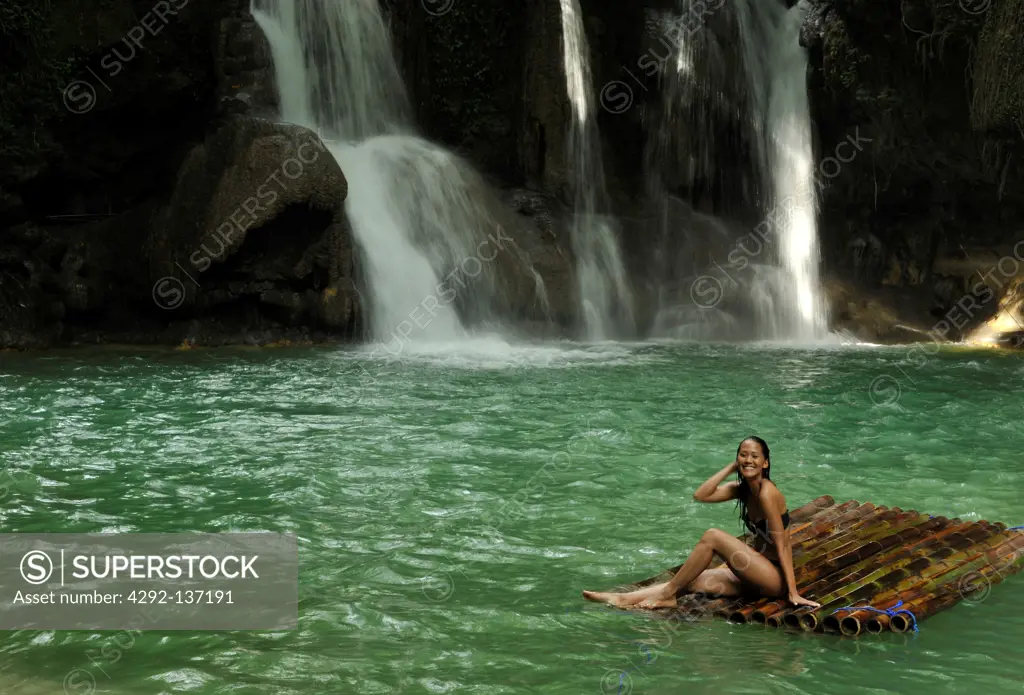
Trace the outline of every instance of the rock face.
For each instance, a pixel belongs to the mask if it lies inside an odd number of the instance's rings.
[[[568,133],[572,111],[567,92],[563,52],[562,19],[559,3],[548,0],[532,0],[528,5],[522,98],[523,112],[519,126],[518,164],[525,181],[542,188],[555,192],[568,199],[570,195],[571,164],[568,160]]]
[[[1020,30],[1024,20],[1024,1],[1010,0],[993,4],[985,1],[960,3],[965,11],[985,11],[985,20],[971,67],[974,78],[974,87],[971,105],[972,124],[978,131],[999,132],[1012,136],[1014,130],[1024,133],[1024,33]]]
[[[955,316],[967,322],[964,331],[992,313],[1006,280],[995,266],[970,262],[986,250],[1011,246],[1024,236],[1019,220],[1024,216],[1024,134],[1019,130],[1021,109],[1024,3],[1014,0],[999,3],[965,0],[908,0],[882,3],[865,0],[816,0],[802,36],[811,56],[810,94],[822,161],[820,169],[822,246],[829,274],[869,293],[903,290],[903,298],[917,297],[916,310],[905,309],[930,330]],[[856,134],[871,141],[836,173],[823,162],[845,138]],[[973,289],[986,273],[989,292]],[[962,309],[969,297],[976,298],[979,308]],[[943,337],[957,337],[962,331],[956,328]]]
[[[397,48],[419,123],[427,137],[445,143],[509,189],[521,185],[563,198],[568,164],[566,136],[572,115],[566,90],[560,0],[528,0],[522,3],[497,4],[486,0],[384,0],[390,10]],[[634,64],[640,55],[644,29],[642,5],[604,0],[581,0],[581,10],[591,49],[591,65],[595,94],[611,79],[623,79],[623,66]],[[614,189],[637,188],[641,154],[639,109],[614,114],[602,109],[597,111]]]
[[[5,273],[0,281],[0,311],[4,316],[0,347],[40,347],[60,342],[261,343],[352,337],[361,330],[353,251],[343,210],[348,183],[316,133],[294,126],[272,123],[249,117],[234,117],[189,153],[182,167],[170,199],[164,206],[146,205],[125,214],[74,227],[51,229],[25,225],[8,233]]]
[[[219,30],[216,36],[215,67],[216,82],[215,93],[219,113],[223,114],[274,117],[278,107],[276,84],[270,46],[264,34],[252,17],[246,2],[231,7],[231,12],[219,21]]]
[[[4,7],[0,24],[0,262],[0,347],[41,347],[68,341],[180,341],[177,332],[167,330],[167,315],[154,315],[147,248],[160,209],[167,203],[187,152],[234,113],[266,114],[273,109],[272,71],[263,35],[248,12],[249,0],[169,0],[144,6],[125,0],[65,0],[57,5],[13,0]]]
[[[244,110],[224,100],[248,102],[257,111],[270,105],[259,102],[270,94],[266,55],[258,46],[261,36],[248,13],[248,0],[168,0],[144,6],[127,0],[66,0],[58,4],[11,0],[9,11],[23,20],[18,24],[3,23],[5,54],[0,64],[0,102],[7,102],[0,117],[4,146],[0,152],[0,225],[13,225],[28,220],[39,221],[50,215],[93,213],[121,213],[145,201],[166,197],[185,152],[215,126],[219,115]],[[19,81],[33,82],[45,90],[45,96],[25,91]]]

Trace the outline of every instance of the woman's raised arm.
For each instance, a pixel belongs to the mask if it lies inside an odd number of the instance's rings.
[[[739,484],[736,480],[723,485],[722,481],[737,470],[737,462],[733,461],[698,487],[693,496],[694,500],[707,503],[716,503],[736,499],[736,490]]]

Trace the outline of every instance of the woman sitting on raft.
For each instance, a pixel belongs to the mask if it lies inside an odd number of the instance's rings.
[[[792,549],[788,529],[790,520],[783,494],[769,478],[770,469],[769,448],[762,438],[751,436],[741,442],[734,461],[703,483],[694,493],[694,500],[712,504],[737,499],[742,510],[741,519],[755,538],[754,547],[748,546],[741,540],[719,529],[708,529],[682,566],[670,581],[627,593],[582,592],[585,598],[622,607],[659,608],[676,606],[676,595],[683,593],[703,593],[724,596],[739,596],[753,593],[768,597],[786,597],[793,606],[820,607],[818,603],[801,597],[796,588],[792,559]],[[728,566],[708,570],[715,553],[723,558]],[[736,471],[740,480],[722,484],[723,479]],[[759,519],[752,523],[751,515]]]

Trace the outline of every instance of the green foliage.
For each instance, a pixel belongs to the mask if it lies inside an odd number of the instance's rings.
[[[46,125],[62,108],[62,90],[71,79],[75,65],[70,57],[58,55],[54,44],[53,13],[50,0],[5,0],[0,6],[0,162],[18,164],[30,161],[50,146],[46,133]]]

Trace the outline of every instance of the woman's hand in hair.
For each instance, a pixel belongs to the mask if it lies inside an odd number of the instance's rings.
[[[736,498],[737,481],[724,483],[725,479],[737,470],[738,462],[734,461],[712,476],[695,490],[693,497],[695,501],[709,503],[722,502]]]

